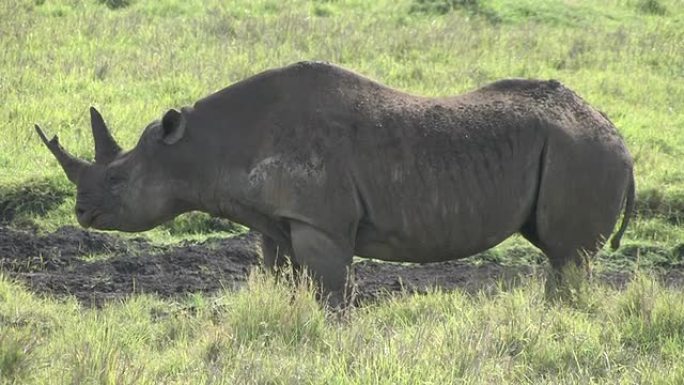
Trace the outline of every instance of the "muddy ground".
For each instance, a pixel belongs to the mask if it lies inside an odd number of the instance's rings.
[[[230,238],[212,238],[200,243],[187,243],[170,246],[153,245],[143,238],[123,239],[114,234],[89,231],[73,227],[64,227],[53,233],[41,234],[31,231],[0,227],[0,272],[23,283],[33,292],[51,295],[73,295],[86,305],[98,305],[109,299],[119,299],[134,293],[153,293],[163,297],[183,296],[192,292],[212,292],[225,288],[236,288],[242,285],[251,270],[259,266],[259,235],[252,232]],[[459,287],[471,291],[482,290],[496,290],[498,280],[515,284],[520,278],[543,273],[544,266],[505,266],[497,263],[465,260],[426,264],[399,264],[360,260],[354,266],[357,287],[360,299],[373,299],[388,293],[401,291],[422,292],[436,286],[448,290]],[[628,279],[629,274],[612,272],[599,275],[600,279],[622,287]],[[663,273],[662,279],[666,285],[682,286],[684,274],[680,270]]]

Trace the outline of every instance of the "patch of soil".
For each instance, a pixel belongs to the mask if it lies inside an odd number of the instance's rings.
[[[215,238],[199,243],[187,243],[171,246],[156,246],[142,238],[124,239],[108,233],[94,232],[72,227],[64,227],[53,233],[42,234],[32,231],[0,227],[0,270],[6,275],[25,283],[29,289],[39,293],[61,295],[73,295],[86,305],[99,305],[105,300],[122,298],[134,293],[153,293],[167,298],[194,292],[214,292],[224,288],[232,289],[243,285],[250,271],[260,264],[259,235],[253,232],[229,238]],[[505,266],[494,262],[470,263],[465,260],[426,264],[401,264],[363,260],[354,264],[354,274],[359,299],[366,300],[394,292],[404,291],[423,293],[436,286],[447,291],[458,287],[472,292],[484,289],[488,292],[497,291],[501,281],[508,287],[520,282],[520,278],[543,273],[543,266]],[[620,287],[625,285],[629,277],[628,273],[610,273],[598,277]],[[684,277],[681,271],[671,271],[663,275],[664,284],[682,286]]]
[[[259,263],[258,254],[258,234],[251,233],[226,239],[211,239],[201,243],[180,245],[172,247],[153,245],[141,238],[126,240],[111,234],[87,231],[73,227],[65,227],[53,233],[42,235],[33,232],[0,227],[0,268],[6,275],[22,281],[34,292],[63,295],[67,294],[74,295],[83,303],[99,305],[103,300],[124,297],[133,293],[154,293],[164,297],[195,292],[212,292],[226,287],[231,288],[244,282],[251,268]]]
[[[522,282],[523,278],[535,275],[537,269],[532,266],[507,266],[491,262],[474,264],[466,260],[459,260],[436,263],[416,264],[405,264],[380,262],[372,260],[361,260],[354,265],[355,282],[358,290],[357,296],[361,301],[373,300],[388,294],[401,292],[416,293],[425,293],[436,288],[447,291],[459,288],[471,293],[483,290],[488,293],[497,291],[500,281],[507,287],[512,287]]]

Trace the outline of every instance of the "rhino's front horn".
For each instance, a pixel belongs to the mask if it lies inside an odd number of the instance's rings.
[[[43,142],[56,158],[65,172],[68,178],[72,183],[77,184],[81,170],[88,166],[88,163],[74,157],[64,150],[60,144],[56,135],[49,141],[40,127],[36,123],[35,129]]]
[[[102,116],[94,107],[90,107],[91,122],[91,126],[95,144],[95,160],[97,164],[105,165],[111,162],[121,151],[121,149],[115,141],[106,125]]]

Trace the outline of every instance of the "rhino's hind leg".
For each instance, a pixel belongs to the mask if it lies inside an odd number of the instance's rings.
[[[562,145],[547,148],[542,163],[542,170],[535,212],[526,225],[521,229],[521,233],[544,252],[549,259],[552,270],[547,281],[547,294],[553,295],[571,292],[581,286],[590,272],[590,260],[603,245],[612,232],[618,218],[625,191],[631,177],[630,170],[621,159],[594,143],[583,143],[587,146],[572,146],[562,142]]]
[[[290,225],[291,237],[294,259],[311,274],[320,291],[322,298],[332,308],[344,307],[348,302],[350,278],[349,274],[353,255],[353,247],[342,240],[335,240],[322,231],[302,222],[292,221]]]
[[[546,294],[549,299],[568,298],[574,292],[578,292],[581,288],[585,279],[591,275],[590,261],[597,249],[595,246],[591,249],[577,248],[566,249],[558,248],[552,249],[542,241],[537,231],[535,219],[533,216],[523,227],[520,232],[528,241],[543,251],[549,260],[550,268],[546,278]]]

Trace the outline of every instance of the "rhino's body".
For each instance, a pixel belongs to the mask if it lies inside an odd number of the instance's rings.
[[[353,255],[397,261],[430,262],[464,257],[488,249],[518,231],[546,253],[555,268],[578,259],[583,251],[594,253],[612,232],[625,197],[629,214],[633,200],[632,159],[614,126],[602,115],[557,81],[503,80],[463,95],[447,98],[422,98],[394,90],[338,67],[322,63],[301,63],[259,74],[216,93],[160,123],[152,123],[133,152],[121,153],[95,171],[78,173],[79,194],[106,169],[132,170],[156,161],[155,172],[131,171],[116,215],[87,215],[88,211],[105,211],[96,199],[84,198],[77,205],[85,218],[80,222],[97,228],[135,230],[149,228],[186,210],[201,210],[239,222],[265,234],[265,257],[268,265],[278,264],[276,246],[292,255],[295,263],[307,266],[334,294],[341,291]],[[150,187],[165,198],[153,204],[155,212],[138,219],[124,214],[147,202]],[[168,140],[179,120],[183,121],[179,139]],[[155,150],[145,148],[157,140]],[[615,243],[624,231],[624,222]]]

